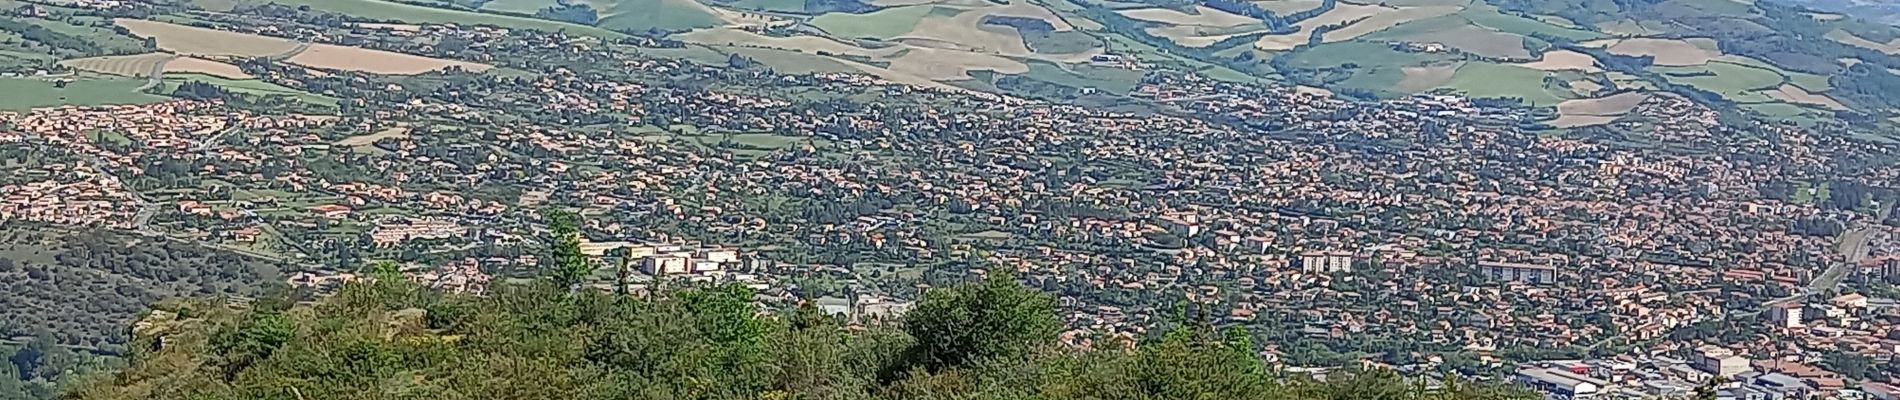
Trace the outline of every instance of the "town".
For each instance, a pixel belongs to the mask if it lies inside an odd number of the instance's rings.
[[[480,293],[490,281],[528,277],[544,262],[542,209],[572,209],[585,217],[583,249],[599,269],[589,284],[603,290],[647,291],[670,282],[733,282],[756,288],[773,308],[813,301],[829,313],[865,323],[902,313],[927,288],[1003,272],[1060,297],[1072,344],[1145,337],[1179,316],[1243,328],[1266,344],[1260,355],[1276,365],[1324,369],[1358,367],[1515,380],[1557,398],[1683,397],[1714,381],[1723,399],[1894,398],[1900,395],[1900,239],[1898,146],[1856,141],[1789,124],[1721,122],[1717,112],[1680,96],[1655,95],[1631,112],[1641,121],[1553,134],[1541,131],[1523,108],[1443,94],[1367,103],[1295,86],[1234,84],[1190,74],[1149,73],[1137,91],[1157,104],[1149,112],[1113,111],[911,85],[851,74],[791,74],[648,55],[664,43],[594,45],[555,33],[432,25],[419,31],[307,26],[333,42],[452,36],[513,57],[495,62],[541,74],[506,77],[462,71],[435,72],[425,80],[320,71],[287,63],[249,62],[240,65],[281,85],[352,99],[336,116],[208,98],[139,105],[45,108],[0,115],[0,222],[128,230],[290,265],[285,282],[321,292],[360,278],[366,264],[395,260],[411,279],[449,290]]]

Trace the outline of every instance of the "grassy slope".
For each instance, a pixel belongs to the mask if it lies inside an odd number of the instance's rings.
[[[64,88],[56,88],[52,81],[30,79],[0,78],[0,93],[8,94],[0,97],[0,110],[25,110],[33,108],[66,105],[142,104],[163,101],[165,97],[135,92],[147,81],[130,79],[88,79],[71,82]]]
[[[656,29],[667,31],[680,31],[718,26],[721,22],[712,10],[691,0],[588,0],[587,2],[598,12],[600,20],[596,25],[601,28],[624,32],[635,32]]]
[[[925,5],[889,8],[866,14],[831,13],[812,18],[811,24],[833,35],[844,38],[858,38],[865,37],[885,39],[905,34],[914,30],[917,24],[936,7]]]
[[[340,100],[336,98],[305,92],[255,79],[237,80],[195,73],[174,73],[165,75],[163,92],[169,92],[185,82],[201,82],[217,86],[230,92],[261,96],[288,96],[307,103],[334,107]]]

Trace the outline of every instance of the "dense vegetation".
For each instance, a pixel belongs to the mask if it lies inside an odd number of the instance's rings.
[[[43,330],[55,333],[51,339],[60,344],[112,352],[126,341],[122,326],[161,298],[184,296],[245,296],[257,293],[263,282],[277,281],[278,268],[257,260],[196,245],[102,230],[69,231],[42,226],[14,226],[0,230],[0,294],[0,311],[0,335],[7,337],[27,337]]]
[[[1486,399],[1525,398],[1522,393],[1491,386],[1450,383],[1445,389],[1428,391],[1383,373],[1334,374],[1327,382],[1280,378],[1257,357],[1249,341],[1186,325],[1136,347],[1118,339],[1095,338],[1092,350],[1060,343],[1053,299],[1001,277],[932,292],[900,322],[848,325],[809,306],[761,316],[749,290],[735,286],[664,290],[645,297],[569,290],[545,282],[497,286],[486,296],[444,294],[390,278],[354,285],[313,305],[292,307],[288,301],[260,300],[244,311],[207,302],[169,303],[135,328],[141,337],[129,368],[68,393],[74,399],[567,399],[571,398],[820,399]]]

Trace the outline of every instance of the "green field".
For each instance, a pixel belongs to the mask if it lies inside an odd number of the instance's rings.
[[[481,9],[485,11],[489,11],[513,13],[533,15],[540,10],[560,4],[558,0],[492,0],[483,4]]]
[[[1474,98],[1499,98],[1503,97],[1520,98],[1529,106],[1553,106],[1569,97],[1567,90],[1556,87],[1548,87],[1545,83],[1546,72],[1517,66],[1480,62],[1471,62],[1462,66],[1444,86],[1453,90]]]
[[[1716,61],[1700,66],[1676,67],[1652,67],[1651,69],[1661,73],[1665,80],[1675,84],[1686,85],[1719,94],[1732,101],[1740,103],[1758,103],[1774,101],[1771,97],[1753,92],[1759,89],[1771,89],[1781,84],[1784,79],[1782,75],[1770,70],[1730,62]]]
[[[665,31],[681,31],[718,26],[722,22],[710,9],[691,0],[585,0],[599,13],[598,27],[621,32],[639,32],[655,29]]]
[[[1567,39],[1574,41],[1584,41],[1603,37],[1603,35],[1595,32],[1561,27],[1545,22],[1512,15],[1505,15],[1498,12],[1494,7],[1474,7],[1457,15],[1462,16],[1474,24],[1481,27],[1528,36],[1538,34]]]
[[[286,96],[310,104],[328,107],[335,107],[340,100],[336,98],[314,94],[254,79],[236,80],[201,74],[174,74],[166,74],[163,80],[163,92],[169,93],[183,83],[196,81],[217,86],[229,92],[263,97],[278,96]]]
[[[1091,88],[1118,95],[1127,95],[1140,83],[1144,73],[1140,71],[1115,68],[1108,68],[1083,65],[1075,67],[1071,70],[1051,63],[1040,61],[1029,61],[1030,70],[1025,77],[1077,88]]]
[[[725,7],[740,9],[766,11],[776,12],[799,13],[805,12],[805,1],[801,0],[739,0],[722,3]]]
[[[87,79],[70,82],[65,88],[57,88],[53,82],[44,80],[13,78],[0,78],[0,93],[7,93],[0,97],[0,110],[24,111],[33,108],[66,105],[106,105],[151,103],[166,100],[166,97],[135,92],[147,81],[128,79]]]
[[[915,29],[917,23],[938,7],[926,5],[910,6],[889,8],[866,14],[830,13],[811,19],[810,24],[840,38],[866,38],[887,39],[908,33]]]
[[[264,2],[296,7],[308,6],[311,10],[328,12],[378,20],[397,21],[411,23],[456,24],[482,24],[519,29],[532,29],[552,31],[564,31],[575,34],[615,39],[627,36],[621,33],[599,28],[569,23],[519,17],[426,7],[375,0],[265,0]]]
[[[757,62],[766,66],[779,73],[792,74],[801,74],[831,72],[858,72],[859,70],[832,58],[806,53],[777,49],[737,47],[733,48],[721,48],[721,50],[730,51],[752,59]]]
[[[81,25],[60,21],[28,18],[21,21],[29,22],[58,33],[86,39],[87,42],[108,52],[116,54],[142,52],[150,49],[143,40],[132,36],[122,35],[110,28],[105,28],[87,25]],[[71,21],[85,24],[96,23],[104,23],[102,18],[94,17],[72,17]]]

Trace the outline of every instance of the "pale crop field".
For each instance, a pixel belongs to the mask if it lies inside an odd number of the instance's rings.
[[[164,73],[196,73],[231,79],[250,79],[254,77],[245,73],[235,65],[192,57],[182,57],[171,59],[164,67]]]
[[[1613,54],[1629,56],[1653,56],[1655,65],[1670,66],[1690,66],[1707,64],[1711,59],[1722,55],[1721,51],[1708,49],[1686,40],[1646,38],[1623,39],[1609,47],[1608,51]]]
[[[1575,70],[1592,73],[1601,71],[1596,60],[1591,55],[1568,50],[1545,51],[1540,61],[1518,64],[1523,67],[1548,71]]]
[[[355,71],[393,75],[410,75],[442,70],[455,66],[467,71],[482,72],[494,68],[489,65],[384,51],[323,44],[313,44],[303,51],[288,59],[290,63],[316,68]]]
[[[136,55],[92,57],[61,61],[60,64],[76,69],[113,75],[133,77],[148,77],[161,70],[165,64],[175,56],[170,54],[160,53],[149,53]]]
[[[129,19],[117,19],[116,23],[127,28],[136,36],[156,39],[159,48],[184,55],[215,56],[266,57],[286,55],[299,49],[301,44],[293,40],[232,32],[145,20]]]

